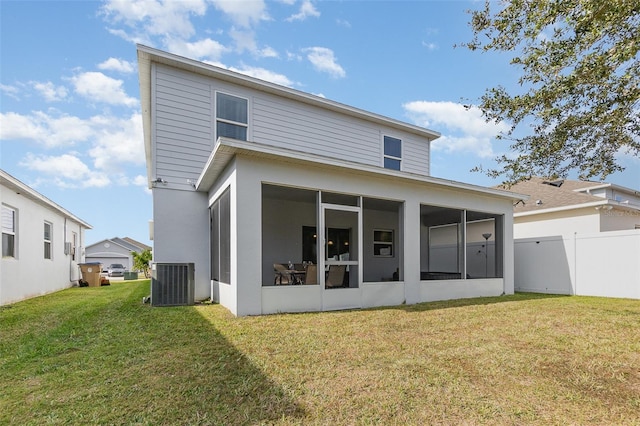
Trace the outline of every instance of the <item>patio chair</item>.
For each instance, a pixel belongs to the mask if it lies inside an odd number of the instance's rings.
[[[293,283],[293,277],[289,270],[282,264],[274,263],[273,266],[275,275],[274,278],[274,285],[278,285],[289,284]]]
[[[317,271],[317,265],[313,264],[310,264],[306,266],[306,272],[304,282],[304,284],[318,284]]]
[[[326,280],[325,282],[326,288],[333,288],[342,287],[344,282],[344,278],[346,267],[345,265],[330,265]]]

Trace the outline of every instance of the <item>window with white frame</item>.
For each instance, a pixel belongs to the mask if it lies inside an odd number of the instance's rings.
[[[71,252],[72,260],[75,261],[76,259],[76,251],[78,236],[76,232],[72,232],[72,241]]]
[[[374,236],[373,240],[374,250],[374,256],[379,257],[394,257],[393,244],[394,240],[393,235],[393,230],[387,229],[373,229]]]
[[[49,222],[44,222],[44,258],[47,259],[51,259],[52,257],[51,251],[52,235],[52,224]]]
[[[16,257],[16,211],[8,206],[2,205],[2,216],[1,220],[2,226],[2,257]]]
[[[248,100],[243,98],[238,97],[223,93],[217,92],[216,95],[216,137],[227,137],[240,140],[247,140],[248,118]]]
[[[388,136],[384,136],[384,168],[396,170],[401,170],[402,150],[402,142],[400,139]]]

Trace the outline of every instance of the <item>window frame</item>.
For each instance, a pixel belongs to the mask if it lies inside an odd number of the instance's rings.
[[[394,243],[394,238],[395,238],[393,229],[387,229],[373,228],[373,256],[376,257],[392,258],[395,256]],[[387,234],[391,236],[391,241],[386,241],[381,239],[377,239],[375,235],[382,235]],[[387,248],[391,249],[390,250],[389,254],[381,254],[381,249]]]
[[[238,139],[248,141],[249,139],[249,129],[250,107],[250,101],[248,97],[240,96],[223,91],[214,91],[214,108],[215,130],[215,134],[216,140],[220,137],[227,137],[235,139],[234,137],[223,135],[219,135],[218,127],[218,123],[222,123],[240,128],[245,128],[245,139]],[[219,117],[218,110],[218,96],[220,95],[226,96],[230,97],[245,101],[246,107],[246,116],[247,122],[245,123],[225,118]]]
[[[44,230],[43,235],[44,247],[44,259],[48,260],[52,260],[52,256],[53,224],[48,221],[44,221]],[[49,226],[49,234],[47,239],[47,226]]]
[[[387,169],[392,170],[402,171],[402,139],[400,138],[388,135],[383,135],[382,140],[382,151],[383,155],[382,162],[382,166]],[[387,152],[387,140],[392,141],[396,141],[399,143],[400,155],[398,156]],[[393,161],[394,165],[397,161],[398,167],[397,168],[393,167],[389,167],[387,164],[387,160]]]
[[[17,223],[17,219],[18,213],[17,209],[8,206],[3,204],[2,207],[2,237],[3,241],[2,248],[2,258],[16,258]],[[11,212],[11,229],[5,228],[5,212]],[[10,242],[10,245],[5,244],[5,235],[8,235],[7,242]]]

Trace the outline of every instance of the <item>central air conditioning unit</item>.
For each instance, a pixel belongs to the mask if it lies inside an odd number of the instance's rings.
[[[151,291],[151,306],[168,306],[191,305],[195,303],[195,292],[194,263],[153,263],[152,268]]]

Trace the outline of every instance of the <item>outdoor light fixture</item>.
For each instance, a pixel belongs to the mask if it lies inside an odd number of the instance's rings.
[[[487,269],[488,261],[488,239],[493,235],[490,233],[483,233],[482,235],[485,240],[485,278],[489,277],[488,276],[488,267]]]

